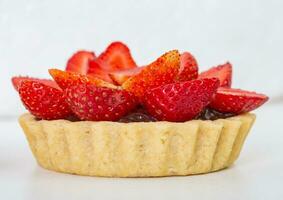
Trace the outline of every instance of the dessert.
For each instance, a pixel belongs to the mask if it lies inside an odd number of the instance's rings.
[[[113,42],[98,56],[92,51],[80,51],[76,53],[69,59],[65,70],[48,69],[52,79],[42,79],[18,76],[12,78],[13,85],[18,92],[23,104],[29,112],[22,115],[19,119],[20,124],[23,129],[32,151],[39,165],[49,170],[80,175],[114,177],[151,177],[198,174],[216,171],[230,166],[238,157],[246,137],[255,119],[255,115],[250,112],[264,104],[269,99],[266,95],[239,89],[232,88],[232,65],[228,62],[200,73],[198,63],[194,56],[187,51],[180,54],[178,50],[172,50],[162,55],[152,63],[138,67],[131,55],[129,48],[123,42]]]

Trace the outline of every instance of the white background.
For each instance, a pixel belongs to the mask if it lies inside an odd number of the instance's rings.
[[[200,0],[190,1],[181,0],[169,1],[155,0],[133,1],[118,0],[114,1],[68,0],[0,0],[0,150],[0,199],[72,199],[96,197],[101,200],[104,196],[110,199],[143,198],[167,199],[171,198],[212,199],[283,199],[282,187],[283,183],[282,167],[283,136],[282,129],[278,126],[282,123],[283,99],[283,1],[279,0]],[[10,78],[15,75],[28,75],[38,77],[48,77],[47,69],[56,67],[63,69],[69,56],[79,49],[93,50],[98,54],[113,40],[121,40],[128,44],[137,63],[141,65],[147,64],[165,52],[172,49],[187,50],[194,54],[198,60],[201,70],[230,60],[234,67],[234,87],[258,91],[269,95],[272,99],[266,106],[258,110],[258,120],[239,160],[233,168],[222,172],[202,176],[162,179],[102,179],[73,176],[52,173],[37,167],[28,148],[26,141],[16,121],[17,116],[24,111],[19,99],[10,82]]]

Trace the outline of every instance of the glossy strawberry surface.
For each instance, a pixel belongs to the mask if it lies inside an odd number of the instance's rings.
[[[214,96],[214,97],[210,105],[210,107],[221,112],[228,113],[233,113],[238,114],[242,113],[249,112],[259,107],[265,103],[268,99],[266,95],[248,91],[238,89],[226,88],[219,88]]]
[[[26,76],[13,76],[11,80],[14,87],[18,92],[20,85],[22,81],[30,80],[32,81],[36,81],[52,87],[60,89],[59,88],[59,87],[56,82],[50,79],[46,79],[34,78]]]
[[[56,119],[64,119],[71,115],[71,111],[65,100],[65,97],[62,90],[49,86],[37,81],[30,80],[26,80],[21,83],[19,90],[19,94],[22,101],[27,110],[32,114],[38,118],[41,119],[51,120]]]
[[[121,85],[130,78],[140,73],[144,67],[138,67],[134,68],[125,70],[123,70],[116,71],[109,73],[109,75],[116,85]]]
[[[104,52],[99,55],[98,60],[102,65],[102,68],[106,70],[107,71],[111,71],[129,69],[137,67],[137,66],[133,58],[127,45],[121,42],[117,41],[112,43],[108,46]]]
[[[223,87],[231,87],[232,81],[232,66],[228,61],[227,63],[213,67],[199,74],[198,78],[210,78],[214,77],[219,79],[220,81],[220,86]]]
[[[132,56],[129,47],[120,41],[109,43],[107,48],[98,57],[91,51],[82,50],[75,53],[67,62],[66,70],[50,69],[49,72],[54,80],[18,76],[12,77],[13,86],[19,92],[22,102],[29,111],[39,119],[67,119],[99,121],[141,122],[151,122],[160,120],[164,121],[181,122],[194,119],[211,120],[233,116],[243,113],[252,111],[265,103],[269,98],[265,95],[238,89],[231,88],[232,80],[232,65],[228,62],[211,68],[199,74],[199,67],[196,58],[189,52],[184,52],[180,54],[178,50],[173,50],[164,54],[151,63],[142,67],[138,67]]]
[[[164,54],[155,61],[152,63],[144,67],[140,73],[130,78],[125,82],[123,83],[122,88],[132,93],[138,97],[143,98],[147,90],[163,85],[175,82],[176,77],[178,73],[180,65],[180,55],[178,51],[177,50],[173,50],[168,52]]]
[[[116,88],[116,86],[110,83],[104,81],[98,78],[90,76],[84,75],[77,73],[69,72],[56,69],[49,69],[49,72],[50,74],[56,82],[63,90],[70,86],[77,85],[83,83],[90,83],[97,86],[101,87],[105,87]]]
[[[69,71],[78,73],[83,74],[87,74],[89,69],[89,63],[90,61],[95,59],[96,57],[94,53],[90,51],[78,51],[68,60],[66,68],[66,71]]]
[[[195,117],[209,104],[219,85],[219,80],[215,78],[211,78],[209,79],[194,80],[185,82],[169,84],[158,87],[147,91],[145,97],[145,105],[149,113],[153,116],[159,120],[172,121],[180,122],[189,120]]]
[[[128,113],[135,108],[136,104],[135,98],[129,93],[123,90],[119,90],[115,89],[100,87],[90,84],[80,84],[68,87],[65,91],[66,99],[71,109],[76,115],[79,119],[83,120],[100,121],[116,121]]]
[[[192,54],[188,52],[185,52],[181,54],[180,61],[180,67],[179,72],[177,78],[177,80],[182,82],[183,81],[187,81],[195,79],[198,77],[198,64],[195,58]]]

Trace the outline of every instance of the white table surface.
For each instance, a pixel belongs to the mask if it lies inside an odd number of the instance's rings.
[[[255,125],[250,134],[240,157],[234,166],[226,170],[210,174],[185,177],[157,178],[131,178],[125,179],[84,177],[53,172],[40,168],[36,163],[29,149],[23,133],[16,120],[0,121],[1,130],[0,137],[0,199],[26,199],[30,200],[59,199],[149,199],[226,199],[232,200],[245,199],[283,199],[283,133],[282,128],[279,128],[279,123],[283,123],[280,111],[283,112],[282,105],[269,105],[257,111],[258,117]]]

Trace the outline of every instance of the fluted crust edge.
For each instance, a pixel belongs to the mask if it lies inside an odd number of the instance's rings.
[[[87,121],[73,122],[66,120],[41,120],[37,121],[31,114],[23,114],[19,119],[20,124],[23,129],[31,149],[39,165],[47,169],[60,172],[82,175],[112,177],[149,177],[183,175],[206,173],[219,170],[230,166],[237,159],[239,155],[246,137],[255,119],[255,115],[248,113],[234,117],[212,121],[206,120],[192,120],[184,123],[164,122],[147,122],[129,123],[107,122],[93,122]]]

